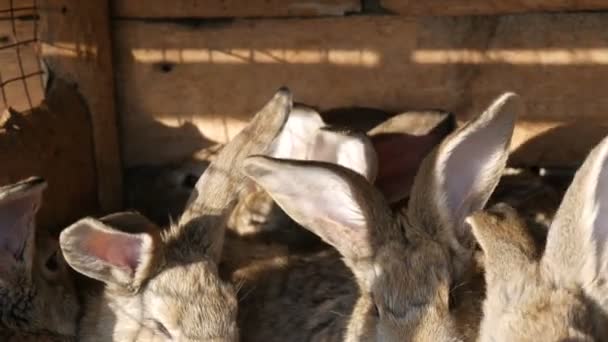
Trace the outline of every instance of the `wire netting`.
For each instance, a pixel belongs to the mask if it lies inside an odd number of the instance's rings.
[[[10,107],[20,111],[27,110],[37,105],[44,96],[42,77],[44,73],[40,62],[39,25],[39,10],[36,0],[0,0],[0,94],[2,111]]]

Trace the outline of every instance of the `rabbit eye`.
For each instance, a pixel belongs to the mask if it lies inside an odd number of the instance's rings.
[[[155,326],[156,324],[156,329],[166,337],[170,339],[172,339],[172,336],[167,328],[160,322],[156,320],[154,320]]]

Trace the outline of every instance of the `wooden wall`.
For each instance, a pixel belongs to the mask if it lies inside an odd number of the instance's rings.
[[[523,95],[528,110],[520,115],[513,146],[512,164],[534,166],[575,166],[595,143],[608,133],[608,100],[604,95],[608,82],[608,2],[601,0],[466,0],[443,1],[373,0],[208,0],[204,1],[182,0],[97,0],[84,3],[73,0],[40,0],[48,11],[39,21],[49,43],[42,47],[48,58],[62,69],[61,75],[70,79],[79,78],[79,91],[84,95],[91,113],[98,178],[101,183],[100,198],[106,208],[119,207],[120,176],[115,173],[122,167],[171,163],[187,157],[202,148],[231,139],[280,85],[291,87],[297,100],[324,109],[357,105],[395,111],[438,107],[455,112],[461,122],[482,110],[495,95],[510,89]],[[7,55],[0,52],[3,75],[16,67]],[[116,111],[110,97],[114,94]]]
[[[0,111],[0,185],[34,175],[45,176],[50,184],[41,214],[43,225],[61,225],[81,216],[95,212],[107,213],[122,209],[122,170],[114,96],[111,43],[110,38],[110,0],[0,0],[0,87],[3,93]],[[54,84],[65,84],[65,91],[45,94],[47,79],[55,80]],[[13,131],[12,121],[18,122],[19,129]],[[16,78],[24,79],[5,84],[4,82]]]
[[[9,184],[34,175],[44,177],[48,184],[43,196],[43,202],[38,219],[38,223],[56,233],[82,216],[99,213],[98,195],[90,116],[86,104],[73,86],[57,80],[52,83],[44,101],[33,109],[22,112],[3,113],[0,117],[0,186]]]
[[[520,116],[513,147],[512,163],[518,165],[575,166],[592,146],[608,133],[608,99],[603,95],[608,86],[608,11],[608,3],[599,1],[516,1],[451,1],[448,6],[442,1],[379,1],[388,11],[364,12],[371,7],[348,0],[318,1],[252,1],[245,8],[232,1],[207,1],[204,6],[192,1],[178,0],[167,4],[161,1],[123,1],[114,2],[113,30],[118,110],[120,114],[123,158],[126,165],[159,164],[178,160],[214,142],[225,142],[237,133],[252,114],[283,84],[294,90],[296,100],[325,109],[343,106],[369,106],[394,111],[425,108],[440,108],[454,111],[462,121],[477,113],[502,91],[511,90],[520,93],[526,101],[527,111]],[[583,12],[552,12],[565,10],[596,10]],[[304,4],[313,10],[302,12]]]

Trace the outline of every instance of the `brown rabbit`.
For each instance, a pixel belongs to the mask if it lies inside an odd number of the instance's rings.
[[[52,239],[46,230],[36,227],[35,216],[41,204],[43,192],[47,185],[43,178],[34,177],[0,188],[0,335],[3,341],[25,341],[27,336],[34,336],[38,339],[61,340],[68,340],[76,335],[76,324],[79,307],[75,290],[69,270],[62,257],[56,240]]]
[[[423,158],[446,136],[454,130],[454,115],[441,111],[405,112],[378,124],[370,130],[371,143],[362,133],[349,128],[327,127],[318,113],[309,107],[299,106],[291,112],[285,128],[275,143],[275,151],[271,156],[282,159],[313,160],[330,162],[345,166],[365,175],[366,178],[377,185],[390,202],[399,202],[408,196],[412,181]],[[250,191],[244,192],[231,217],[229,228],[241,236],[262,238],[266,242],[277,242],[285,244],[295,251],[306,251],[320,247],[317,237],[300,227],[287,216],[262,189],[253,184]],[[408,146],[409,152],[405,157],[401,150],[403,146]],[[380,178],[376,178],[380,167]]]
[[[608,231],[605,219],[607,214],[608,190],[608,138],[605,138],[589,155],[575,176],[571,185],[568,189],[550,227],[544,252],[534,241],[533,237],[522,220],[518,218],[514,210],[506,205],[501,205],[492,212],[475,214],[467,219],[483,250],[486,273],[487,295],[483,308],[484,316],[480,331],[480,341],[603,341],[608,337],[608,291],[606,279],[608,265],[605,248],[608,242]]]
[[[505,166],[516,112],[520,110],[520,103],[514,94],[505,94],[496,100],[487,111],[448,137],[425,159],[415,179],[407,212],[393,213],[383,195],[360,175],[337,165],[319,162],[280,160],[261,156],[248,158],[244,165],[244,172],[262,186],[292,218],[336,248],[344,261],[344,265],[332,250],[284,262],[277,260],[266,274],[257,270],[244,278],[239,318],[244,340],[264,341],[458,341],[463,337],[453,313],[462,311],[460,306],[471,304],[465,301],[450,303],[450,295],[463,289],[473,265],[474,240],[463,220],[472,212],[482,208],[496,185]],[[480,317],[468,317],[473,327]]]
[[[507,204],[515,209],[525,222],[537,245],[544,246],[546,238],[550,225],[562,199],[564,194],[564,190],[562,184],[556,184],[556,181],[551,181],[531,170],[519,169],[507,169],[503,175],[496,189],[489,200],[488,207],[498,203]],[[569,178],[562,176],[558,183],[562,183]]]
[[[372,145],[368,138],[362,133],[332,129],[328,127],[322,127],[323,123],[318,113],[305,107],[292,109],[285,127],[274,144],[273,157],[300,160],[315,160],[336,163],[352,169],[373,181],[377,172],[377,157]],[[268,242],[277,242],[285,244],[294,250],[306,250],[320,246],[320,242],[317,236],[302,228],[294,222],[278,207],[267,193],[252,181],[247,192],[243,192],[229,222],[229,228],[241,236],[249,238],[258,238]]]
[[[102,282],[103,286],[85,294],[84,315],[80,321],[79,338],[84,341],[238,341],[236,294],[231,285],[221,280],[216,266],[222,250],[226,220],[245,179],[240,172],[242,161],[250,154],[267,152],[272,142],[281,130],[291,108],[291,95],[287,89],[281,89],[273,98],[232,141],[228,143],[198,181],[184,213],[177,224],[161,234],[155,225],[137,213],[118,213],[101,219],[87,218],[80,220],[62,232],[60,237],[61,247],[68,263],[79,272]]]

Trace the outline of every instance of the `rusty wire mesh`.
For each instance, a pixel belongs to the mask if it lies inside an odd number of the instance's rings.
[[[33,0],[26,1],[22,0],[0,0],[0,96],[2,100],[2,110],[11,107],[21,111],[30,109],[38,104],[44,95],[42,78],[43,72],[40,62],[40,48],[38,34],[39,19],[37,1]]]

